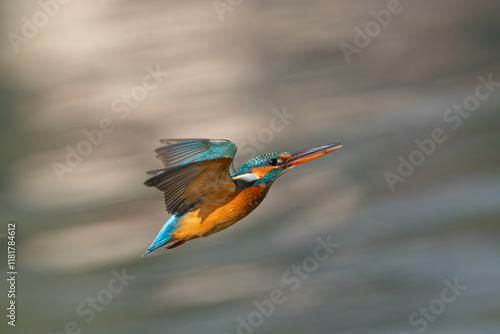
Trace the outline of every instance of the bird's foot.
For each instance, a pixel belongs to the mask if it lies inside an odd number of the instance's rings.
[[[185,243],[185,241],[175,241],[173,244],[169,245],[166,246],[167,249],[172,249],[177,247]]]

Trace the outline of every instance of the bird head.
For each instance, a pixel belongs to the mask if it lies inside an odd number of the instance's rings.
[[[334,144],[331,144],[319,146],[299,151],[294,153],[286,152],[274,152],[265,154],[255,157],[243,164],[233,176],[233,180],[240,180],[254,184],[270,184],[285,172],[299,164],[316,158],[343,147],[339,142]]]

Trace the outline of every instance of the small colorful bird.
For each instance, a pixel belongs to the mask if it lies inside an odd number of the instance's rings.
[[[177,247],[190,240],[200,237],[205,237],[225,229],[242,219],[255,209],[264,199],[274,181],[285,172],[297,165],[329,153],[342,147],[340,143],[318,146],[293,153],[283,152],[276,152],[260,155],[246,162],[235,172],[233,166],[233,159],[237,149],[235,144],[227,140],[219,139],[164,139],[159,142],[166,145],[155,150],[157,156],[163,163],[165,168],[150,171],[146,173],[153,176],[145,182],[145,186],[154,187],[163,192],[166,211],[173,215],[165,224],[147,251],[143,256],[164,245],[169,249]]]

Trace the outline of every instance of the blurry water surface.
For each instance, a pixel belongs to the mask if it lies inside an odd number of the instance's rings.
[[[3,2],[0,92],[2,153],[1,167],[1,267],[5,269],[7,221],[17,221],[17,327],[0,324],[9,333],[417,333],[498,333],[500,326],[500,233],[500,86],[500,5],[493,1],[426,1],[375,1],[263,1],[227,2],[221,19],[211,1],[160,2],[105,1],[93,3],[77,1],[52,6],[46,24],[38,2]],[[300,166],[278,180],[261,206],[252,214],[228,230],[169,251],[161,249],[144,258],[140,258],[169,216],[164,212],[161,193],[143,186],[145,171],[162,166],[153,154],[160,138],[227,138],[239,144],[238,165],[257,154],[273,151],[291,151],[341,140],[345,147],[327,156]],[[87,155],[57,176],[52,163],[66,164],[67,152],[78,148]],[[314,259],[319,240],[338,244],[331,255],[324,250],[322,261]],[[391,188],[387,181],[387,172],[398,174],[398,166],[403,172]],[[356,47],[346,60],[340,44]],[[81,143],[87,133],[96,143],[88,147]],[[11,32],[24,39],[13,48]],[[30,32],[25,25],[35,19],[39,27]],[[416,167],[399,167],[402,160],[416,162]],[[427,155],[421,152],[415,141],[426,144]],[[109,132],[96,135],[99,125]],[[370,35],[355,37],[368,28]],[[455,106],[466,103],[470,111]]]

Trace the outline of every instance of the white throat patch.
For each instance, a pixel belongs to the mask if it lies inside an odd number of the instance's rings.
[[[234,179],[238,179],[243,180],[249,182],[251,182],[259,179],[259,177],[255,174],[251,173],[247,173],[245,174],[239,175],[235,177],[234,178]]]

